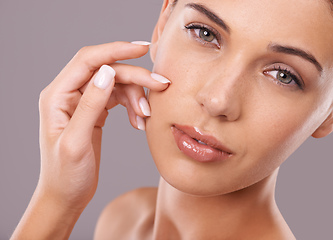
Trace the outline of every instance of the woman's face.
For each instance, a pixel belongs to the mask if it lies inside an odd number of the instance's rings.
[[[154,71],[168,78],[173,82],[165,92],[151,92],[149,99],[153,116],[147,120],[147,138],[154,160],[161,175],[169,183],[180,190],[197,195],[215,195],[235,191],[251,185],[272,174],[293,151],[318,129],[330,124],[328,120],[332,111],[333,87],[333,16],[327,2],[314,0],[305,1],[301,0],[253,0],[249,1],[221,0],[190,1],[180,0],[170,14],[170,6],[163,12],[155,32],[156,43],[152,55],[155,63]],[[216,140],[229,152],[216,155],[216,151],[189,138],[193,133],[187,129],[197,131],[194,136],[209,135],[214,138],[202,137],[211,145],[217,146]],[[189,134],[184,136],[177,128]]]

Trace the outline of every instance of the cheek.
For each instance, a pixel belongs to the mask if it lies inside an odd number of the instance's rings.
[[[264,93],[260,91],[260,98],[255,101],[248,101],[251,106],[247,106],[248,115],[242,126],[243,130],[243,137],[245,136],[246,153],[253,158],[253,162],[261,161],[261,165],[265,167],[266,171],[270,171],[279,166],[311,135],[318,125],[318,116],[316,112],[316,99],[314,95],[309,95],[306,97],[301,97],[292,101],[268,90]]]
[[[173,84],[181,84],[184,90],[190,87],[192,87],[194,79],[198,79],[197,75],[200,75],[204,70],[208,71],[209,68],[212,68],[212,64],[215,64],[221,56],[221,54],[213,48],[204,47],[187,36],[188,34],[183,30],[184,26],[180,23],[183,21],[176,21],[166,26],[166,27],[161,38],[156,46],[157,50],[154,58],[155,60],[153,71],[167,77],[171,80]]]

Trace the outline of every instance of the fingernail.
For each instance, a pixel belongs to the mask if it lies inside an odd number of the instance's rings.
[[[142,112],[145,116],[149,117],[151,115],[150,111],[150,107],[146,98],[144,97],[143,97],[139,99],[139,105]]]
[[[152,73],[151,76],[153,79],[157,81],[165,84],[167,83],[171,83],[171,81],[164,77],[156,73]]]
[[[136,117],[137,125],[138,129],[144,131],[145,131],[145,120],[139,116]]]
[[[134,41],[130,43],[140,45],[147,46],[151,44],[152,43],[145,41]]]
[[[95,77],[94,81],[94,85],[99,88],[102,89],[106,89],[111,83],[115,76],[115,70],[111,67],[107,65],[102,65]]]

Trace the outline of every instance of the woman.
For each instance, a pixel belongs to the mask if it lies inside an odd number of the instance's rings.
[[[332,33],[333,25],[332,10],[328,1],[270,1],[266,0],[244,1],[194,1],[180,0],[176,2],[165,0],[161,14],[152,37],[151,57],[154,62],[153,74],[144,69],[120,64],[115,61],[143,56],[149,50],[146,42],[127,43],[121,42],[83,48],[42,93],[40,102],[41,122],[41,156],[42,160],[40,180],[28,208],[11,239],[64,239],[68,238],[78,218],[95,193],[98,179],[102,127],[107,116],[107,111],[119,103],[126,106],[131,124],[136,128],[147,131],[147,138],[151,152],[161,177],[158,189],[139,189],[121,196],[109,204],[102,214],[96,228],[95,239],[295,239],[279,211],[274,199],[274,190],[279,167],[310,135],[320,138],[329,134],[333,127],[333,60]],[[142,86],[151,89],[148,104]]]

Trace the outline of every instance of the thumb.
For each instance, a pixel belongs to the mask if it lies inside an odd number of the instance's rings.
[[[81,98],[79,103],[66,129],[73,138],[79,140],[87,139],[88,136],[91,140],[92,133],[100,116],[105,110],[107,103],[109,99],[115,83],[115,72],[113,68],[107,65],[103,65],[98,72],[94,77],[89,83]]]

